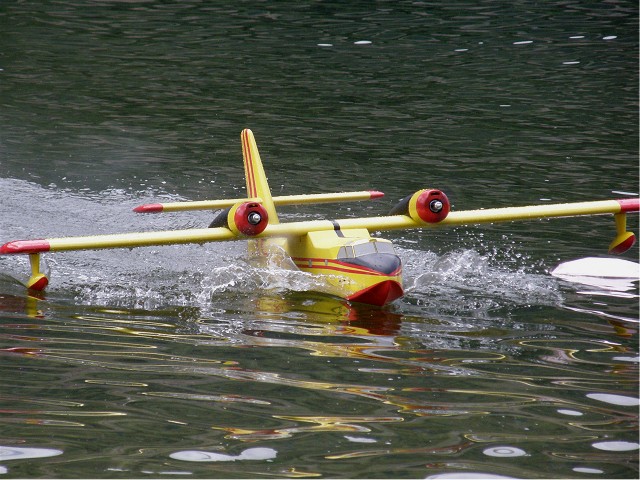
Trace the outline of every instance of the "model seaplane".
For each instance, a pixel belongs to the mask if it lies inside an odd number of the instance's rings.
[[[207,228],[12,241],[0,246],[0,254],[26,254],[30,257],[31,275],[25,286],[33,290],[43,290],[50,282],[40,268],[40,255],[45,252],[142,247],[146,246],[248,240],[250,255],[264,258],[276,251],[284,251],[299,270],[323,276],[328,287],[322,290],[350,301],[382,306],[403,296],[401,260],[390,241],[371,236],[370,232],[400,229],[414,229],[559,217],[606,214],[615,215],[616,236],[609,246],[609,253],[623,253],[635,243],[635,235],[626,229],[626,213],[639,211],[639,198],[459,211],[452,211],[447,196],[439,189],[422,189],[405,198],[385,216],[280,223],[275,206],[376,199],[382,196],[382,192],[370,191],[272,197],[253,133],[246,128],[241,135],[247,193],[247,198],[223,200],[146,204],[136,207],[134,211],[140,213],[153,213],[205,209],[222,210]]]

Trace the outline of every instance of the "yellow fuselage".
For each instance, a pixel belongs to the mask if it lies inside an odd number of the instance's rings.
[[[402,269],[401,262],[390,241],[371,237],[367,229],[335,229],[337,230],[310,232],[305,235],[289,238],[286,243],[286,250],[297,267],[302,271],[322,275],[326,281],[326,292],[351,301],[383,306],[402,296]]]

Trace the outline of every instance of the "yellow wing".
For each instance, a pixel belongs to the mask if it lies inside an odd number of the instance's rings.
[[[638,212],[640,208],[640,198],[625,199],[570,203],[498,208],[449,212],[443,219],[433,223],[422,221],[418,216],[407,214],[377,217],[339,220],[335,222],[340,228],[365,228],[371,231],[452,226],[532,220],[536,219],[610,214],[614,214],[616,229],[616,236],[609,246],[609,253],[622,253],[630,248],[635,242],[635,234],[626,230],[626,214],[630,212]]]
[[[54,238],[44,239],[12,241],[0,246],[0,254],[30,254],[46,252],[79,250],[96,249],[129,248],[151,246],[194,243],[200,243],[235,240],[240,237],[227,228],[221,227],[217,228],[190,229],[166,231],[129,233]]]
[[[525,206],[462,211],[452,211],[442,220],[436,223],[420,222],[405,214],[371,217],[351,218],[332,220],[319,220],[271,224],[254,237],[280,237],[301,236],[313,231],[348,229],[365,229],[372,231],[425,228],[437,228],[470,224],[506,222],[547,218],[607,214],[619,215],[639,211],[640,201],[639,199],[609,200],[587,202]],[[167,231],[129,233],[13,241],[0,246],[0,254],[20,254],[89,249],[126,248],[161,245],[241,240],[249,237],[235,233],[224,227],[216,228],[190,229]]]

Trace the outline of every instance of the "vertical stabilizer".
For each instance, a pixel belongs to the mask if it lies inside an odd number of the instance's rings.
[[[262,204],[267,211],[270,225],[279,223],[275,207],[261,160],[252,130],[244,129],[241,134],[242,147],[248,198],[262,198]]]

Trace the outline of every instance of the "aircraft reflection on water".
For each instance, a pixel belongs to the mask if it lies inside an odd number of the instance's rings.
[[[47,298],[0,295],[0,311],[37,317],[37,321],[15,321],[12,327],[26,333],[13,337],[15,344],[0,350],[0,354],[13,355],[49,362],[88,365],[108,371],[134,372],[138,375],[186,375],[190,378],[218,377],[225,380],[276,385],[308,392],[331,392],[347,402],[357,399],[372,400],[394,408],[397,414],[377,415],[302,415],[274,413],[271,417],[276,426],[235,425],[231,422],[210,425],[211,429],[224,432],[226,438],[245,442],[289,438],[309,432],[341,432],[348,435],[363,435],[406,420],[406,415],[414,417],[462,417],[487,415],[492,411],[537,404],[548,399],[549,391],[545,388],[543,398],[529,388],[531,380],[521,378],[518,359],[533,347],[544,350],[542,370],[547,377],[551,368],[571,367],[572,375],[576,374],[574,363],[593,350],[626,353],[622,345],[590,343],[575,349],[567,339],[540,339],[538,330],[527,335],[527,328],[521,325],[502,330],[497,325],[487,330],[480,321],[473,327],[462,319],[454,320],[419,318],[365,305],[355,304],[330,296],[296,292],[284,295],[242,295],[235,299],[226,319],[223,311],[211,315],[199,307],[170,307],[165,310],[149,311],[90,306],[61,321],[55,317],[55,303],[43,311]],[[264,368],[250,360],[254,354],[233,353],[235,349],[260,348],[302,352],[297,361],[274,368]],[[431,453],[449,455],[488,441],[480,436],[471,435],[443,448],[385,448],[385,454]],[[466,386],[463,378],[487,375],[496,381],[522,384],[522,391],[481,389],[475,384]],[[270,406],[269,398],[252,396],[241,390],[214,396],[217,401]],[[332,459],[355,458],[380,455],[380,447],[333,453]],[[316,376],[308,367],[318,365],[317,356],[331,360],[328,370],[343,372],[337,377]],[[181,391],[142,392],[149,397],[201,398],[197,389],[192,393]],[[99,350],[79,348],[77,334],[85,328],[87,345],[98,334]],[[181,354],[169,346],[186,343],[197,348]],[[502,341],[514,329],[520,333],[516,342]],[[619,366],[613,374],[628,375],[634,370],[631,363],[627,372]],[[608,333],[617,332],[617,321],[611,321]],[[252,311],[236,322],[237,312]],[[38,333],[43,327],[54,343]],[[436,386],[423,380],[440,377]],[[71,331],[73,337],[67,346],[65,338]],[[557,405],[573,406],[557,400]],[[492,369],[500,364],[500,373]]]

